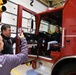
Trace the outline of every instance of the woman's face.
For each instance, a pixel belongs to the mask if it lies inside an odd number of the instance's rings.
[[[2,40],[1,34],[0,36],[0,52],[3,50],[4,44]]]
[[[57,26],[55,30],[57,32],[59,32],[60,30]]]

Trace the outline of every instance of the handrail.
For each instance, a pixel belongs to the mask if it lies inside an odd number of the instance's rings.
[[[60,47],[64,48],[64,40],[65,32],[65,28],[63,28],[62,31],[62,46]]]

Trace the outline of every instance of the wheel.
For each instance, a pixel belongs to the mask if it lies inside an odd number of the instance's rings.
[[[76,63],[69,63],[71,64],[68,63],[65,65],[59,70],[58,75],[76,75]]]

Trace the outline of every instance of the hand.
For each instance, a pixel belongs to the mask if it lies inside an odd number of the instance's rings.
[[[19,37],[21,38],[24,38],[24,35],[22,31]]]

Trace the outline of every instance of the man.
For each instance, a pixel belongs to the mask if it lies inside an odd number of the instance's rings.
[[[23,34],[22,32],[20,36],[21,42],[21,52],[18,54],[14,55],[10,54],[6,54],[0,55],[0,75],[10,75],[11,70],[15,67],[25,62],[26,62],[26,61],[28,57],[28,48],[26,39]],[[3,43],[1,35],[0,36],[0,53],[3,49],[4,43]]]
[[[2,54],[13,54],[13,47],[12,47],[15,42],[16,42],[16,38],[12,38],[10,37],[11,35],[11,26],[9,25],[4,24],[3,26],[2,24],[1,31],[1,35],[3,39],[4,45],[4,51],[3,49]]]

